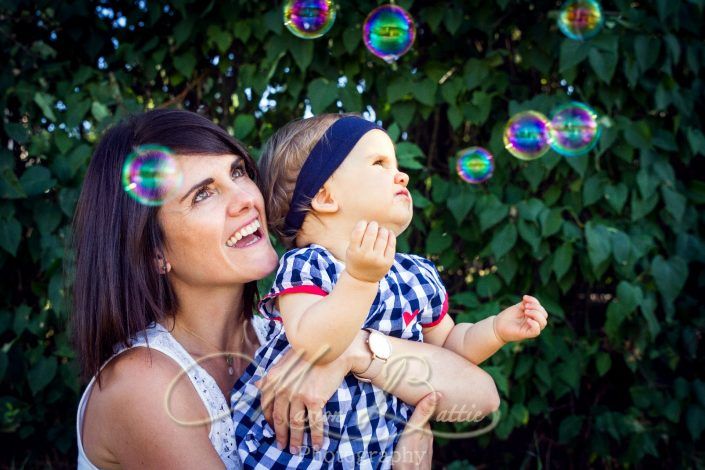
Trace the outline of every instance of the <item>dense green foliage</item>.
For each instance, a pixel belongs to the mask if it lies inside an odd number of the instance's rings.
[[[435,259],[449,290],[456,320],[473,321],[494,313],[527,292],[538,296],[553,316],[541,339],[506,347],[485,365],[495,378],[502,395],[502,420],[493,432],[473,440],[437,440],[436,461],[459,468],[474,464],[611,466],[649,464],[705,466],[705,395],[702,291],[705,287],[703,228],[705,196],[704,73],[703,0],[606,1],[607,26],[595,39],[582,43],[564,38],[554,25],[559,2],[543,0],[400,2],[415,17],[419,30],[413,50],[392,67],[371,55],[361,42],[361,24],[376,2],[342,0],[335,25],[324,38],[308,42],[292,36],[282,25],[281,3],[242,1],[116,1],[0,2],[0,43],[5,54],[0,75],[0,265],[3,287],[0,297],[0,434],[6,464],[72,462],[75,457],[74,415],[81,386],[66,330],[68,313],[64,275],[68,229],[85,168],[100,131],[127,114],[156,106],[179,106],[208,115],[249,145],[255,155],[272,131],[306,111],[372,111],[398,142],[399,163],[411,174],[416,213],[412,228],[404,234],[400,247]],[[500,136],[507,118],[517,110],[534,109],[545,112],[570,99],[587,102],[603,116],[606,125],[597,149],[585,157],[566,159],[551,152],[536,162],[523,162],[508,156]],[[465,185],[453,172],[455,152],[470,145],[487,146],[495,156],[497,167],[489,184]]]

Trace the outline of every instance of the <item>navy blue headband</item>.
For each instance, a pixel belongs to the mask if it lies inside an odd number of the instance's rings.
[[[375,129],[384,130],[375,124],[357,116],[346,116],[335,121],[328,129],[312,149],[303,166],[297,179],[288,214],[285,219],[285,233],[293,237],[302,226],[306,213],[305,209],[318,191],[344,160],[359,140],[368,132]]]

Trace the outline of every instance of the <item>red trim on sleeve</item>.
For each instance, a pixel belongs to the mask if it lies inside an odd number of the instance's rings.
[[[425,324],[421,324],[422,327],[426,328],[430,328],[440,323],[447,313],[449,309],[448,296],[446,295],[439,318],[432,322]]]
[[[318,286],[312,285],[302,285],[300,286],[296,286],[285,289],[275,294],[279,296],[286,294],[299,293],[304,293],[316,295],[326,296],[330,294]]]
[[[279,296],[286,294],[299,293],[304,293],[316,295],[325,296],[330,294],[318,286],[312,285],[299,285],[301,286],[296,286],[285,289],[273,294],[268,295],[261,299],[257,308],[261,310],[261,306],[264,301]],[[276,321],[280,322],[282,321],[281,317],[271,317],[265,314],[261,314],[266,318]]]

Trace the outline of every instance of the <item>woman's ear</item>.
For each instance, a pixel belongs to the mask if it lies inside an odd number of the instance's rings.
[[[339,209],[339,205],[326,183],[311,200],[311,206],[314,211],[318,213],[322,213],[331,214],[337,212]]]
[[[155,259],[155,263],[158,271],[160,275],[165,275],[171,271],[171,266],[162,253],[158,253]]]

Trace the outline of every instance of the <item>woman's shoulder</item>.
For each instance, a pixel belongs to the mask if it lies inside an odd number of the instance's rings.
[[[91,460],[98,463],[99,459],[89,450],[98,448],[109,449],[111,454],[122,457],[143,444],[145,440],[157,435],[172,435],[175,439],[183,422],[209,422],[209,415],[198,394],[178,364],[161,352],[143,347],[133,347],[123,351],[116,356],[102,369],[99,387],[95,382],[86,410],[83,426],[84,445]],[[206,425],[200,429],[207,443],[208,429]],[[181,375],[186,380],[175,380]],[[112,423],[107,428],[104,423]],[[111,430],[106,435],[105,429]]]
[[[203,403],[181,368],[174,360],[165,354],[152,348],[142,347],[132,347],[121,352],[108,363],[101,373],[101,385],[95,388],[93,395],[103,395],[105,403],[115,405],[128,414],[136,412],[151,412],[149,407],[154,404],[160,404],[159,409],[164,402],[165,393],[170,393],[174,401],[180,401],[185,400],[197,408],[203,408]],[[185,380],[175,380],[182,376]]]

